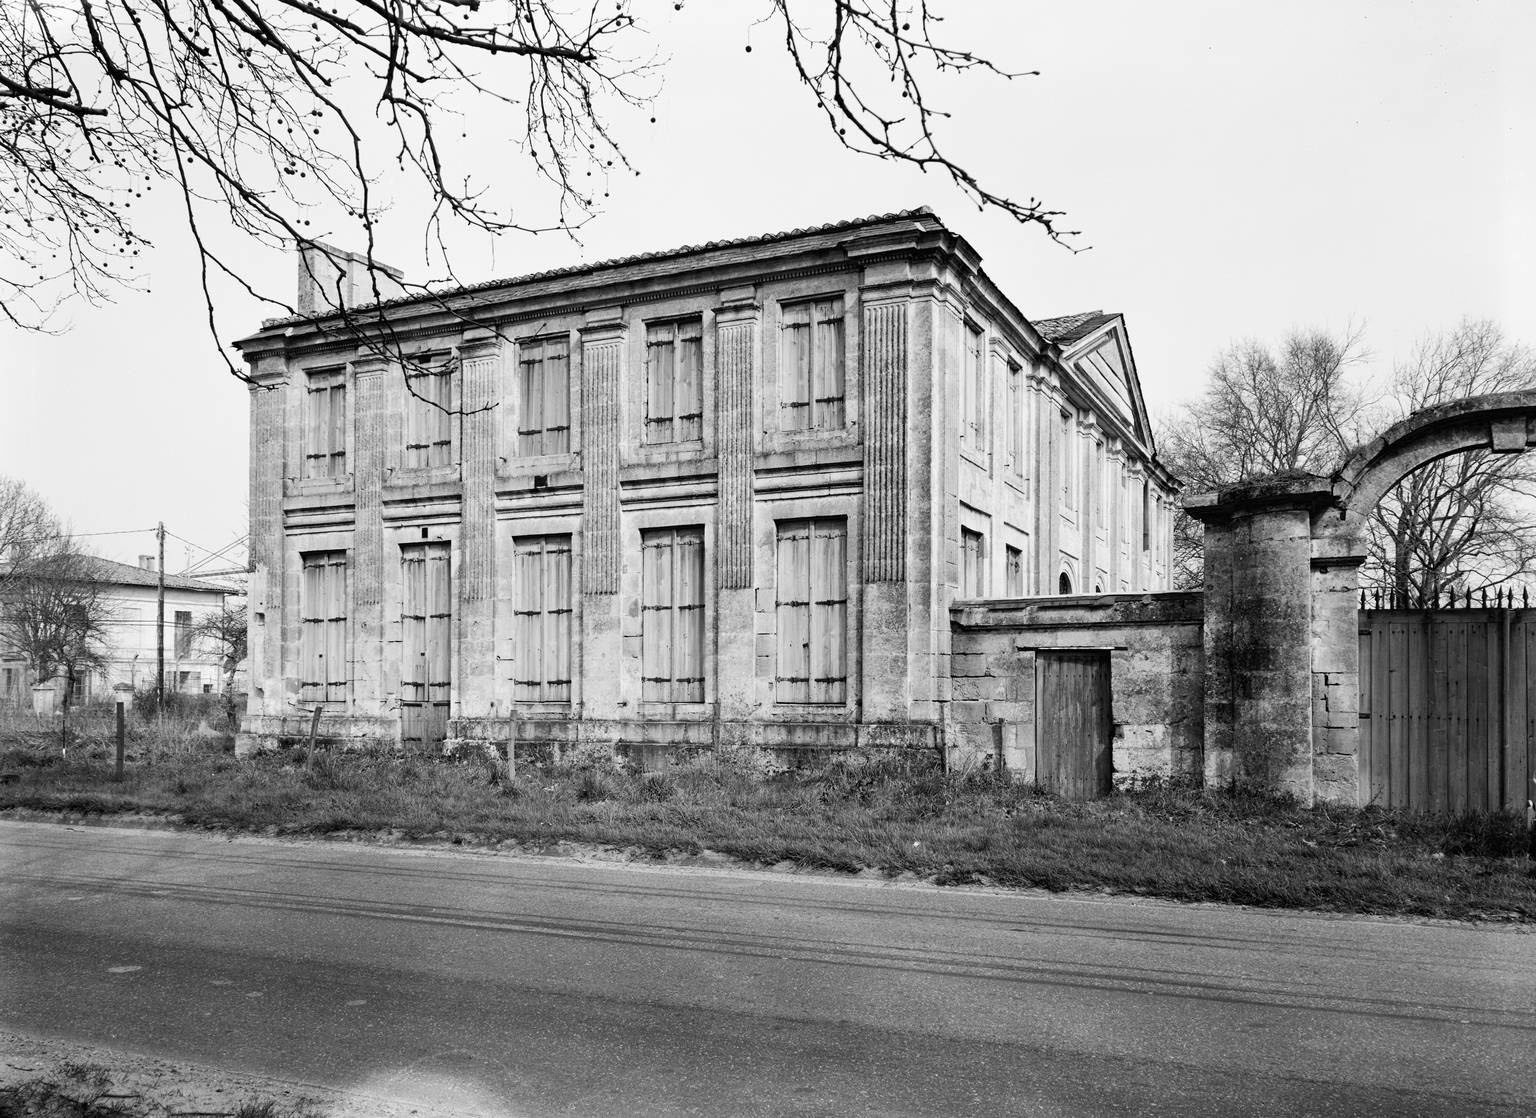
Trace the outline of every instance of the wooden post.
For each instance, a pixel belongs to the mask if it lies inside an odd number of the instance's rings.
[[[164,702],[164,664],[165,658],[164,635],[165,605],[165,529],[162,521],[157,524],[158,557],[157,562],[157,601],[156,626],[157,670],[155,691],[157,711],[163,712]]]
[[[313,711],[309,730],[306,761],[306,771],[312,770],[313,766],[318,726],[324,704],[317,703]]]
[[[116,751],[114,780],[120,782],[124,779],[125,733],[125,704],[119,701],[116,705]]]

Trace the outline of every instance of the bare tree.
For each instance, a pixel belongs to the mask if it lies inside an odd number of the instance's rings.
[[[63,536],[60,524],[44,499],[20,480],[0,475],[0,593],[39,559],[56,552]]]
[[[236,720],[234,688],[234,678],[239,665],[248,655],[248,633],[246,605],[243,600],[236,604],[225,604],[215,610],[208,611],[195,620],[190,633],[191,640],[213,650],[218,655],[224,679],[224,692],[227,720],[232,726]]]
[[[1159,436],[1160,456],[1184,484],[1186,493],[1208,492],[1246,480],[1295,471],[1328,473],[1348,448],[1360,440],[1371,422],[1362,392],[1350,377],[1353,366],[1364,356],[1360,333],[1354,329],[1337,335],[1315,330],[1290,333],[1276,352],[1256,341],[1241,342],[1221,354],[1211,367],[1205,392],[1192,406],[1165,421]],[[1203,551],[1201,526],[1181,511],[1174,525],[1174,575],[1176,586],[1199,587]]]
[[[214,335],[212,283],[219,275],[250,292],[239,259],[252,240],[271,246],[307,245],[344,272],[346,261],[324,242],[362,245],[374,302],[382,291],[373,251],[391,198],[380,187],[389,172],[426,200],[426,213],[409,206],[431,259],[453,280],[451,232],[576,231],[626,175],[639,173],[615,134],[618,119],[651,119],[662,63],[629,0],[568,9],[548,0],[20,0],[0,7],[0,315],[19,325],[45,329],[62,298],[107,299],[122,285],[138,283],[153,230],[141,220],[145,194],[169,188],[197,246],[210,330]],[[786,78],[807,88],[840,142],[857,152],[938,172],[979,206],[997,208],[1061,241],[1060,212],[993,192],[937,139],[946,113],[931,99],[935,80],[977,70],[1014,78],[972,49],[940,42],[930,0],[766,0],[762,18],[743,28],[747,52],[755,26],[770,24],[791,65]],[[515,176],[477,177],[475,167],[530,168],[539,187],[519,185]],[[388,345],[387,323],[365,316],[361,330],[371,342]],[[278,293],[251,291],[286,315],[299,310]],[[359,329],[349,312],[338,328]]]
[[[1362,585],[1379,589],[1408,609],[1430,605],[1454,592],[1496,588],[1530,578],[1536,571],[1536,530],[1530,500],[1536,493],[1536,461],[1530,456],[1469,452],[1433,461],[1408,475],[1383,497],[1370,521],[1368,562],[1362,570]],[[1466,396],[1536,387],[1536,354],[1508,342],[1497,325],[1488,321],[1465,321],[1452,331],[1427,338],[1393,374],[1392,390],[1379,421],[1383,427],[1421,409]]]
[[[110,642],[110,626],[115,616],[109,584],[100,580],[96,561],[66,542],[44,557],[36,558],[4,588],[4,623],[0,627],[0,646],[13,656],[26,662],[37,684],[61,677],[65,685],[64,706],[67,711],[75,684],[104,667]]]

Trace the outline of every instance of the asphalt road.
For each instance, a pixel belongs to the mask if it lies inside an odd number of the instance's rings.
[[[1136,902],[906,887],[766,873],[647,869],[577,862],[0,822],[0,1028],[489,1115],[1431,1115],[1536,1114],[1536,936],[1515,931]]]

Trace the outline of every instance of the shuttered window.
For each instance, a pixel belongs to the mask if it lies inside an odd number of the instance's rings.
[[[984,538],[981,533],[966,529],[961,529],[961,580],[960,595],[965,598],[979,598],[985,596],[985,569]]]
[[[519,373],[518,454],[525,457],[567,453],[570,448],[570,402],[569,339],[557,338],[527,340],[519,343]]]
[[[1077,462],[1077,441],[1074,430],[1074,414],[1070,411],[1064,410],[1060,413],[1058,429],[1058,448],[1059,468],[1063,506],[1068,509],[1076,508]]]
[[[778,526],[776,560],[776,702],[785,703],[841,704],[846,701],[847,658],[846,647],[847,593],[846,556],[846,522],[840,518],[781,522]]]
[[[302,555],[302,583],[300,589],[301,639],[300,660],[300,701],[323,702],[344,702],[349,668],[346,650],[347,598],[346,587],[346,553],[342,551],[307,552]]]
[[[781,312],[780,410],[782,430],[791,431],[842,429],[845,424],[845,361],[843,301],[840,297],[785,305]]]
[[[642,698],[649,701],[680,703],[702,703],[704,699],[704,544],[702,528],[669,528],[642,533]]]
[[[452,424],[452,369],[441,366],[430,370],[408,374],[409,390],[406,403],[406,440],[404,462],[406,469],[446,465],[451,462]]]
[[[514,699],[518,701],[571,702],[572,544],[570,535],[521,537],[514,539],[514,630],[513,671]]]
[[[193,623],[191,611],[176,610],[174,614],[175,638],[175,655],[179,658],[184,658],[191,655],[192,647],[192,631]]]
[[[307,379],[304,451],[304,476],[311,478],[339,477],[346,473],[346,406],[344,374],[338,370],[326,373],[311,374]]]
[[[653,324],[647,327],[647,402],[645,422],[645,441],[649,443],[696,442],[702,438],[702,330],[700,320]]]
[[[402,547],[402,662],[401,701],[415,703],[448,703],[451,682],[451,590],[449,545],[445,541]]]
[[[1023,553],[1022,549],[1007,545],[1005,553],[1006,594],[1011,597],[1020,597],[1025,595],[1025,586]]]
[[[1007,374],[1007,468],[1014,477],[1024,477],[1025,430],[1023,376],[1020,366],[1009,363]]]
[[[1153,507],[1153,499],[1149,481],[1144,480],[1142,487],[1142,515],[1141,519],[1142,533],[1142,548],[1145,552],[1151,549],[1151,542]]]
[[[987,413],[989,409],[985,363],[983,355],[983,331],[966,322],[964,343],[962,384],[963,414],[962,442],[975,454],[984,454],[986,450]]]

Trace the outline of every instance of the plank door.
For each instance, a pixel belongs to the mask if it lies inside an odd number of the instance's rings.
[[[1045,790],[1071,800],[1086,800],[1105,795],[1111,790],[1112,761],[1111,756],[1112,724],[1110,658],[1108,651],[1040,651],[1036,660],[1037,688],[1036,719],[1037,783]]]
[[[448,544],[435,542],[402,549],[402,588],[401,739],[407,749],[439,749],[446,736],[451,684],[451,587]]]

